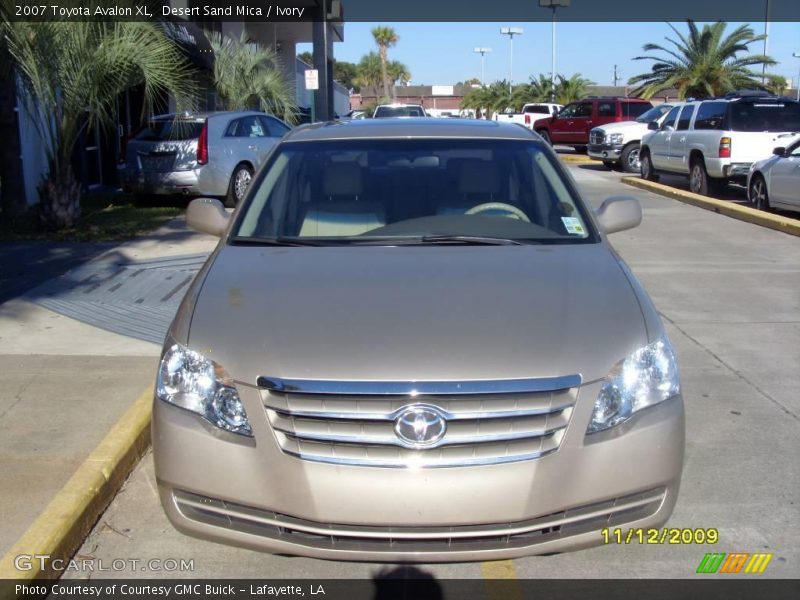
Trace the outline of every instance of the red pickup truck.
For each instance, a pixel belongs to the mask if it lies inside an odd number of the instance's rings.
[[[566,105],[558,114],[535,121],[532,128],[547,141],[552,144],[559,144],[573,146],[577,152],[585,152],[589,141],[589,133],[592,128],[609,123],[634,120],[652,107],[651,102],[636,98],[614,97],[591,97]]]

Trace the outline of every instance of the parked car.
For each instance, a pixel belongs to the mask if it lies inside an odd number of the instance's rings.
[[[377,106],[372,116],[374,118],[410,117],[426,117],[428,116],[423,106],[412,104],[396,104],[386,104]]]
[[[281,140],[232,216],[214,199],[195,199],[187,210],[188,225],[222,239],[188,290],[164,343],[152,415],[156,479],[165,512],[178,530],[204,538],[284,554],[374,562],[495,560],[602,544],[601,527],[659,528],[669,517],[677,498],[684,451],[684,413],[676,359],[660,317],[639,282],[608,244],[608,234],[636,226],[642,218],[638,201],[628,197],[607,198],[594,213],[551,148],[525,127],[473,120],[425,118],[348,121],[333,127],[298,127]]]
[[[639,157],[640,143],[642,137],[648,133],[648,123],[653,122],[660,122],[676,104],[662,104],[652,108],[638,117],[634,120],[608,124],[593,128],[590,132],[589,138],[588,155],[593,159],[602,161],[605,166],[610,169],[621,166],[624,171],[634,173],[640,173]]]
[[[337,117],[338,119],[343,121],[346,120],[361,119],[366,118],[366,112],[362,110],[352,110],[340,117]]]
[[[773,208],[780,208],[793,211],[800,211],[800,135],[784,147],[775,147],[772,157],[754,163],[749,172],[747,184],[749,201],[754,207],[764,210],[769,210]]]
[[[581,152],[585,151],[589,142],[589,133],[592,128],[610,123],[628,121],[636,118],[648,111],[653,105],[648,101],[636,98],[608,97],[597,98],[593,97],[568,104],[557,114],[547,118],[536,120],[533,125],[533,129],[544,139],[550,143],[573,146],[575,150]]]
[[[757,92],[736,92],[721,98],[689,102],[682,106],[673,108],[659,125],[650,123],[651,131],[642,138],[640,157],[642,178],[657,181],[660,172],[687,175],[691,192],[704,195],[713,194],[730,181],[745,183],[753,163],[769,157],[775,147],[785,145],[787,138],[800,131],[800,102]]]
[[[520,124],[532,129],[533,123],[544,115],[554,115],[563,109],[563,105],[551,103],[529,103],[524,105],[520,113],[493,113],[493,120],[501,122],[510,122]]]
[[[261,112],[212,112],[169,114],[155,117],[127,143],[123,162],[119,167],[122,189],[139,196],[180,194],[190,196],[206,196],[224,198],[227,206],[234,206],[243,196],[254,174],[276,142],[291,129],[289,125],[275,117]]]

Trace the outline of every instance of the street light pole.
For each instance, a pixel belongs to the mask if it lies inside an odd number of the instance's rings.
[[[798,71],[798,80],[797,84],[796,97],[799,102],[800,100],[800,71]],[[800,58],[800,52],[793,52],[792,56],[795,58]]]
[[[503,27],[500,31],[501,35],[508,35],[510,39],[510,71],[509,90],[510,94],[512,93],[513,83],[513,39],[514,35],[523,35],[523,28],[507,27]]]
[[[551,54],[552,61],[551,66],[551,101],[555,102],[556,54],[556,8],[561,7],[567,8],[570,4],[571,0],[539,0],[540,7],[550,8],[552,12]]]
[[[486,53],[490,53],[492,50],[491,48],[478,47],[474,48],[474,53],[479,53],[481,56],[481,87],[485,86],[485,64],[484,59]]]
[[[763,53],[766,57],[768,53],[769,21],[770,15],[770,0],[766,0],[765,24],[764,41],[764,48]],[[766,62],[762,66],[762,85],[766,86]]]

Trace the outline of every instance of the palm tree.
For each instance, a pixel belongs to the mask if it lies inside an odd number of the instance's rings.
[[[548,76],[540,73],[536,79],[531,75],[529,84],[527,85],[531,98],[530,102],[549,102],[554,96],[554,88],[552,79]]]
[[[390,98],[389,82],[389,78],[387,69],[388,65],[388,59],[387,54],[388,48],[394,46],[400,38],[392,27],[379,26],[372,29],[371,32],[379,49],[384,96]]]
[[[567,104],[587,96],[587,87],[594,82],[582,77],[579,73],[575,73],[568,79],[562,75],[558,75],[555,90],[555,94],[556,102],[560,104]]]
[[[411,74],[406,65],[398,61],[391,61],[387,66],[387,71],[390,81],[392,84],[392,97],[395,98],[394,90],[397,83],[404,84],[411,80]]]
[[[658,51],[666,56],[647,55],[635,57],[635,60],[654,60],[651,71],[630,78],[629,85],[640,84],[632,93],[648,99],[664,88],[677,88],[680,98],[693,97],[698,98],[715,97],[736,89],[764,89],[759,80],[762,76],[748,67],[775,65],[777,61],[763,54],[737,56],[747,52],[749,44],[763,40],[765,35],[755,35],[751,26],[743,25],[724,38],[726,24],[722,22],[706,25],[700,30],[692,20],[687,20],[689,31],[688,39],[672,25],[668,24],[680,41],[667,37],[670,47],[649,43],[643,46],[644,52]]]
[[[468,91],[462,99],[461,107],[467,109],[472,109],[485,111],[486,118],[491,119],[493,113],[503,110],[509,106],[510,99],[508,81],[502,80],[485,87],[475,88]]]
[[[238,41],[213,31],[208,37],[215,55],[213,79],[222,107],[226,110],[260,109],[274,114],[290,122],[295,122],[297,107],[294,92],[281,71],[278,57],[272,49],[253,42],[249,42],[246,33],[242,33]]]
[[[372,87],[377,89],[382,79],[382,68],[380,58],[375,52],[371,52],[363,56],[357,66],[357,76],[355,80],[360,87]]]
[[[188,107],[194,93],[191,71],[178,48],[165,34],[159,25],[148,22],[14,22],[0,21],[0,33],[4,34],[19,86],[20,95],[27,100],[23,105],[37,131],[47,158],[49,170],[39,186],[41,217],[45,227],[59,228],[75,227],[80,217],[80,183],[76,180],[70,164],[73,151],[82,133],[88,128],[112,124],[116,99],[124,90],[137,85],[143,85],[146,111],[152,109],[162,94],[173,93],[181,107]]]

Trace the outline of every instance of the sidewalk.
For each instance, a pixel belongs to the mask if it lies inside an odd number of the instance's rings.
[[[5,517],[0,525],[0,555],[11,547],[135,399],[154,381],[160,345],[155,339],[171,317],[187,286],[168,280],[173,274],[160,269],[163,265],[193,274],[217,242],[216,238],[188,231],[182,217],[169,222],[148,236],[113,246],[107,244],[79,245],[16,244],[3,246],[3,298],[14,297],[0,304],[0,469],[4,484],[0,490],[0,511]],[[132,287],[118,277],[133,265],[145,264],[151,286],[160,300],[177,287],[173,294],[160,303],[158,327],[134,338],[110,332],[142,322],[147,306],[130,297],[142,286]],[[96,274],[90,281],[75,278],[85,272]],[[96,275],[108,272],[118,276],[114,281]],[[83,315],[70,312],[76,305],[85,308]],[[94,321],[106,326],[104,330],[86,323]],[[74,268],[61,276],[66,264]],[[170,288],[158,296],[159,286]],[[187,261],[174,258],[190,256],[188,271]]]

